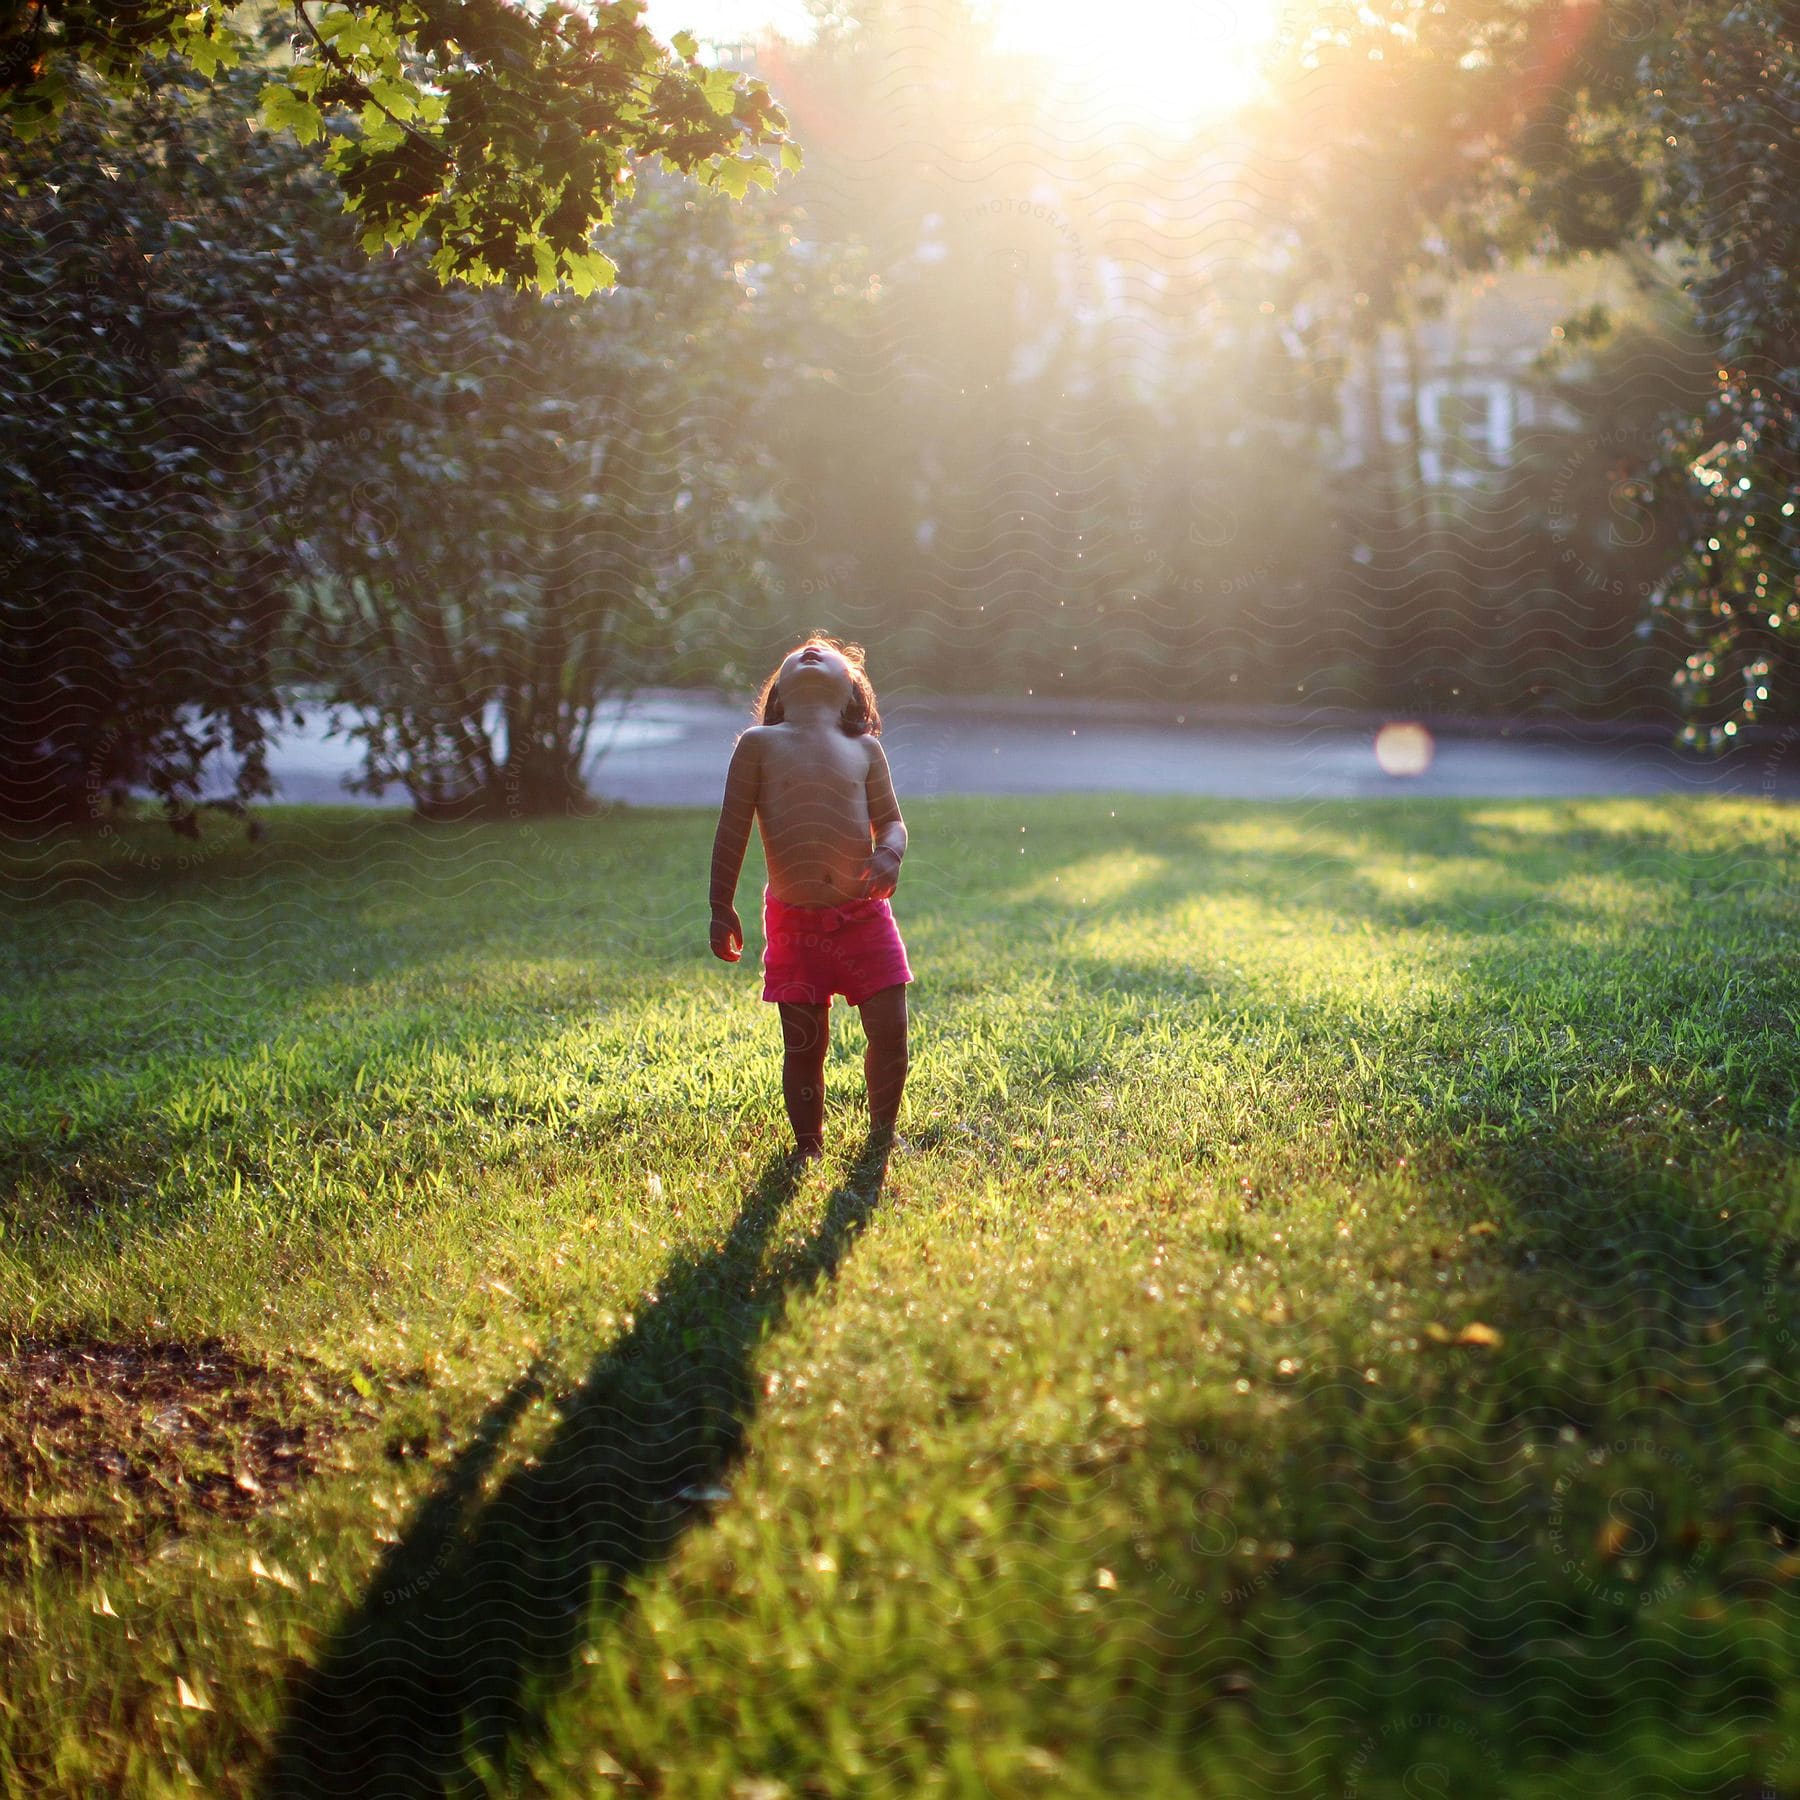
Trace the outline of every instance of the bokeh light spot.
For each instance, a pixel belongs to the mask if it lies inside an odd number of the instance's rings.
[[[1431,766],[1435,752],[1434,738],[1427,728],[1415,722],[1392,722],[1380,728],[1374,742],[1375,757],[1382,771],[1390,777],[1416,777],[1425,774]]]

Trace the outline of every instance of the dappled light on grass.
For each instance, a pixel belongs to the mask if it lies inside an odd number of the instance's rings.
[[[1646,1792],[1678,1755],[1742,1784],[1765,1775],[1794,1661],[1777,1631],[1800,1575],[1793,1394],[1796,930],[1791,818],[1776,808],[1619,803],[1288,807],[1014,800],[920,805],[899,911],[921,972],[904,1138],[849,1256],[814,1255],[861,1141],[859,1029],[840,1015],[828,1070],[830,1155],[768,1222],[756,1258],[781,1304],[726,1253],[782,1130],[773,1028],[747,974],[707,963],[696,895],[707,821],[643,813],[536,834],[280,818],[265,855],[236,849],[195,880],[36,893],[8,936],[7,1234],[0,1242],[0,1304],[36,1332],[218,1334],[254,1361],[306,1348],[350,1397],[331,1417],[331,1453],[276,1506],[183,1532],[179,1555],[34,1562],[6,1607],[17,1669],[0,1745],[48,1791],[107,1791],[126,1769],[193,1767],[206,1793],[247,1793],[311,1682],[435,1618],[464,1640],[490,1617],[441,1573],[493,1565],[520,1606],[492,1643],[463,1774],[573,1797],[604,1780],[907,1792],[959,1779],[997,1793],[1396,1792],[1423,1758],[1476,1794]],[[633,1385],[675,1398],[708,1367],[729,1370],[712,1442],[654,1555],[589,1595],[588,1577],[626,1565],[547,1495],[587,1428]],[[286,1744],[349,1795],[365,1739],[319,1726]],[[435,1576],[437,1502],[479,1463]],[[638,1519],[648,1489],[606,1478],[590,1501]],[[432,1758],[464,1756],[431,1712]]]
[[[1048,871],[1034,870],[1034,877],[1012,891],[1014,902],[1054,904],[1063,907],[1098,906],[1112,908],[1139,889],[1156,883],[1169,870],[1166,857],[1147,851],[1122,856],[1117,850],[1056,865]]]

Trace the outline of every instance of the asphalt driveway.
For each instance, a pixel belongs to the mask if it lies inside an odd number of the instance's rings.
[[[884,738],[902,800],[954,794],[1038,794],[1068,791],[1121,791],[1269,799],[1323,799],[1402,795],[1515,798],[1703,793],[1800,800],[1800,738],[1744,751],[1723,762],[1681,755],[1654,738],[1448,724],[1380,736],[1383,721],[1291,717],[1278,722],[1096,703],[1065,707],[1051,700],[979,702],[883,695]],[[608,715],[598,731],[590,785],[598,795],[640,806],[716,806],[732,741],[748,719],[745,703],[662,690],[642,695]],[[359,765],[355,742],[330,734],[326,715],[317,711],[275,743],[269,762],[281,801],[407,804],[407,795],[394,788],[379,803],[346,793],[342,780]]]

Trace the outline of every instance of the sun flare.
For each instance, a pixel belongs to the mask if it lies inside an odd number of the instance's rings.
[[[991,11],[997,48],[1042,58],[1051,80],[1076,118],[1120,119],[1178,128],[1221,116],[1254,100],[1263,87],[1270,58],[1278,50],[1284,15],[1294,11],[1294,0],[1113,0],[1101,10],[1087,0],[994,0]]]
[[[1035,60],[1059,110],[1077,133],[1091,123],[1146,123],[1178,130],[1228,113],[1258,97],[1285,32],[1303,9],[1302,0],[1112,0],[1102,9],[1089,0],[988,0],[977,8],[992,28],[994,47],[1009,55]],[[647,21],[664,38],[682,28],[716,44],[755,39],[770,32],[796,40],[810,36],[811,24],[804,0],[650,0]]]

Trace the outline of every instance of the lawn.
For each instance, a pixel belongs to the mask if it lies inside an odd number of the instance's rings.
[[[705,955],[707,817],[654,811],[548,825],[461,828],[344,812],[276,811],[258,844],[223,823],[187,845],[148,825],[4,855],[0,1221],[0,1790],[21,1795],[796,1795],[1800,1795],[1800,893],[1792,812],[1731,802],[1239,804],[1092,798],[921,803],[896,908],[919,976],[905,1136],[887,1163],[863,1152],[858,1026],[841,1012],[830,1070],[832,1156],[796,1180],[783,1168],[775,1025],[751,972]]]

